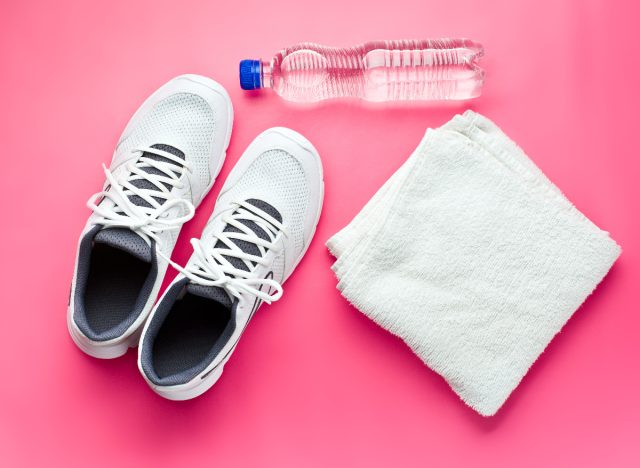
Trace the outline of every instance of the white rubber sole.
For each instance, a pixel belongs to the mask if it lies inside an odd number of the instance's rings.
[[[70,336],[78,348],[86,354],[95,358],[104,359],[114,359],[123,356],[129,348],[137,347],[142,327],[139,327],[138,331],[126,337],[106,342],[97,342],[90,340],[78,329],[73,320],[70,307],[67,313],[67,324]]]
[[[135,348],[138,344],[144,326],[153,308],[142,314],[122,336],[116,339],[103,342],[96,342],[86,337],[76,325],[73,319],[72,309],[69,305],[67,312],[67,324],[70,336],[79,349],[90,356],[101,359],[113,359],[123,356],[131,348]],[[222,154],[216,167],[211,174],[211,181],[195,204],[196,208],[209,192],[221,170],[225,160],[231,137],[234,116],[232,102],[225,88],[214,80],[200,75],[186,74],[172,79],[159,90],[153,93],[133,115],[129,122],[134,120],[145,108],[147,104],[153,102],[155,96],[164,88],[179,80],[188,80],[207,87],[223,97],[227,107],[227,125]],[[72,290],[76,291],[74,283]],[[74,303],[72,297],[70,304]],[[73,274],[75,280],[76,272]]]
[[[198,377],[200,380],[196,382],[192,381],[186,384],[179,386],[169,387],[157,386],[146,381],[153,391],[160,396],[166,399],[174,401],[186,401],[200,396],[208,391],[219,379],[223,372],[224,366],[232,354],[231,352],[227,358],[203,377]]]
[[[224,367],[233,354],[241,338],[241,334],[234,345],[229,351],[223,360],[211,369],[205,370],[201,375],[182,385],[170,386],[158,386],[148,380],[142,368],[139,355],[138,364],[141,373],[153,391],[164,398],[175,401],[183,401],[195,398],[207,392],[218,380],[222,375]],[[318,193],[318,204],[309,240],[295,261],[289,274],[284,277],[283,284],[287,280],[299,264],[306,253],[314,237],[322,210],[324,198],[324,176],[319,153],[309,141],[297,132],[283,127],[277,127],[266,130],[256,138],[272,131],[278,132],[295,141],[300,145],[306,148],[314,154],[320,178],[320,185]]]

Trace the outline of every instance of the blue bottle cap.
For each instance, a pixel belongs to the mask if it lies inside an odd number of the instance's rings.
[[[241,60],[239,67],[240,87],[245,90],[252,90],[261,88],[261,60]]]

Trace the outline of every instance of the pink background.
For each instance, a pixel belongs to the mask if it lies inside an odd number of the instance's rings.
[[[640,275],[639,170],[637,136],[640,72],[637,34],[638,2],[584,1],[394,1],[384,4],[368,1],[190,1],[3,1],[0,7],[0,117],[2,240],[0,355],[3,381],[0,387],[0,453],[5,465],[152,466],[171,465],[238,466],[640,466],[639,437],[640,404],[638,282]],[[66,331],[65,314],[77,237],[89,213],[84,203],[102,184],[101,162],[108,162],[116,141],[130,115],[155,88],[181,73],[201,73],[220,81],[230,92],[237,114],[229,154],[218,183],[182,234],[173,258],[183,264],[190,254],[189,238],[200,234],[225,176],[253,137],[269,126],[284,125],[304,133],[317,147],[324,161],[326,184],[325,209],[309,252],[286,286],[284,299],[257,314],[218,384],[205,396],[182,404],[163,400],[150,391],[136,369],[134,351],[115,361],[92,360],[76,349]],[[352,217],[413,150],[427,126],[438,126],[468,107],[496,121],[585,214],[621,244],[624,253],[607,278],[554,341],[496,417],[484,419],[465,406],[438,375],[429,370],[399,341],[349,306],[338,294],[324,242]],[[268,56],[281,47],[303,40],[346,46],[370,39],[414,38],[465,35],[486,45],[487,86],[480,100],[452,107],[368,109],[353,103],[330,103],[314,109],[293,108],[274,95],[248,96],[238,88],[238,60]]]

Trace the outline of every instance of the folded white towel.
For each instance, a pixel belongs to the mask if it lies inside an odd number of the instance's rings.
[[[558,331],[603,278],[621,252],[617,244],[576,209],[517,146],[491,121],[469,110],[438,129],[428,131],[416,151],[385,184],[348,226],[331,238],[326,245],[337,258],[333,268],[339,280],[338,288],[346,299],[381,326],[402,338],[429,367],[443,376],[462,400],[484,416],[494,415]]]

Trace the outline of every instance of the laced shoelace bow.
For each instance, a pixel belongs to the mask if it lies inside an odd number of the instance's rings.
[[[268,249],[278,255],[276,240],[278,233],[288,236],[282,224],[271,216],[259,210],[254,206],[246,202],[235,202],[229,214],[223,215],[222,222],[236,228],[238,232],[225,231],[213,234],[214,239],[208,240],[206,246],[198,239],[191,239],[195,259],[188,268],[184,268],[169,260],[172,266],[193,282],[203,286],[215,286],[223,288],[233,296],[239,298],[242,292],[252,295],[269,304],[281,298],[283,291],[281,284],[270,278],[253,278],[251,270],[257,266],[269,264],[264,258]],[[253,255],[242,250],[233,240],[245,241],[254,244],[259,250],[261,255]],[[253,222],[266,232],[269,240],[263,239],[240,220]],[[248,270],[240,269],[233,265],[229,258],[242,259]],[[263,290],[264,286],[273,289],[273,293]]]
[[[178,229],[194,216],[195,209],[192,203],[171,193],[173,188],[183,188],[180,178],[183,170],[192,172],[190,165],[184,160],[166,151],[157,148],[148,147],[132,151],[140,156],[126,165],[128,174],[126,180],[118,181],[111,171],[103,163],[103,169],[108,183],[105,190],[95,194],[88,200],[87,205],[97,216],[94,223],[108,227],[121,227],[133,230],[149,242],[152,240],[159,241],[158,232]],[[177,217],[169,218],[169,210],[177,206],[182,206],[186,214]],[[151,187],[138,187],[132,182],[143,180],[150,183]],[[145,201],[148,206],[135,204],[131,199],[134,195]],[[157,160],[145,155],[150,154],[162,157],[167,160]],[[102,204],[106,200],[110,200],[112,204]],[[158,172],[148,172],[151,167]]]

